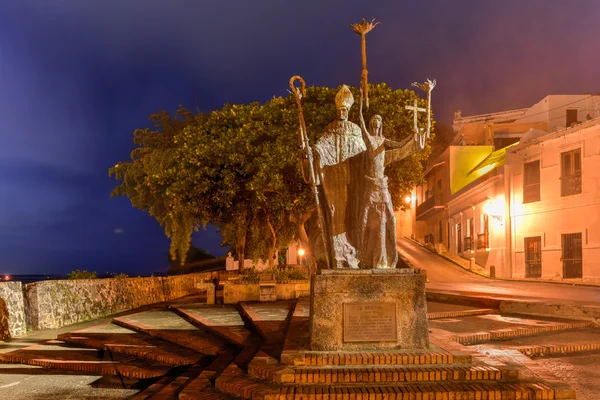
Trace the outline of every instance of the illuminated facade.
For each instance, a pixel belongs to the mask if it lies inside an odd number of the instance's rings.
[[[458,112],[454,122],[455,136],[452,145],[430,162],[425,175],[425,185],[415,188],[416,205],[413,233],[420,242],[431,243],[439,252],[449,252],[476,263],[487,270],[494,266],[497,277],[552,279],[582,278],[586,280],[600,280],[600,180],[600,96],[580,95],[566,96],[550,95],[530,108],[464,118]]]

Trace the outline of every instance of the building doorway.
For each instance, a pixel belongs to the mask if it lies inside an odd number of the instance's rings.
[[[582,278],[582,233],[573,233],[569,234],[561,234],[563,270],[563,278]]]
[[[541,278],[542,274],[542,269],[541,236],[531,237],[524,238],[525,258],[526,269],[525,274],[526,278]]]

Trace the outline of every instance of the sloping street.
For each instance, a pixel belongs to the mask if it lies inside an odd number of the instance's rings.
[[[567,303],[575,302],[598,306],[600,302],[600,287],[539,282],[530,282],[489,279],[467,271],[456,265],[427,250],[407,238],[399,238],[398,243],[398,250],[402,255],[417,267],[426,270],[428,279],[427,290],[450,291],[461,294],[492,296],[501,299],[511,299],[518,298],[522,300],[556,300]]]

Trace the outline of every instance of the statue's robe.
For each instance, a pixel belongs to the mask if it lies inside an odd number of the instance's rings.
[[[323,133],[314,146],[316,153],[315,166],[323,200],[322,205],[326,222],[331,252],[333,257],[332,268],[358,268],[358,260],[356,256],[356,249],[359,239],[359,223],[361,196],[364,176],[364,157],[366,150],[360,127],[349,121],[335,121],[327,126]]]
[[[401,142],[389,141],[382,137],[378,137],[373,139],[377,148],[366,151],[364,160],[366,164],[362,200],[360,207],[359,232],[359,240],[357,248],[357,255],[360,261],[360,267],[367,269],[395,268],[398,262],[398,253],[396,247],[396,221],[387,182],[388,178],[384,174],[385,166],[404,159],[418,150],[416,142],[409,137]],[[390,147],[394,150],[385,150]]]

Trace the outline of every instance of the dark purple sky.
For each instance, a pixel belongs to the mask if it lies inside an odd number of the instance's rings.
[[[598,43],[600,6],[598,1],[505,0],[501,1],[390,1],[386,2],[332,1],[65,0],[4,0],[0,2],[0,226],[0,273],[61,273],[77,269],[142,273],[165,270],[168,241],[156,220],[130,206],[128,198],[108,198],[115,182],[106,175],[110,165],[129,158],[134,128],[148,126],[147,115],[160,109],[175,111],[179,104],[205,111],[221,107],[224,102],[265,101],[275,95],[285,95],[290,75],[301,74],[310,85],[358,84],[360,74],[360,41],[347,24],[375,16],[382,24],[368,35],[370,82],[384,81],[396,88],[406,88],[414,81],[437,78],[433,109],[439,119],[450,124],[453,111],[460,108],[465,115],[530,106],[547,94],[600,92]],[[224,252],[214,228],[194,235],[193,243],[220,256]]]

